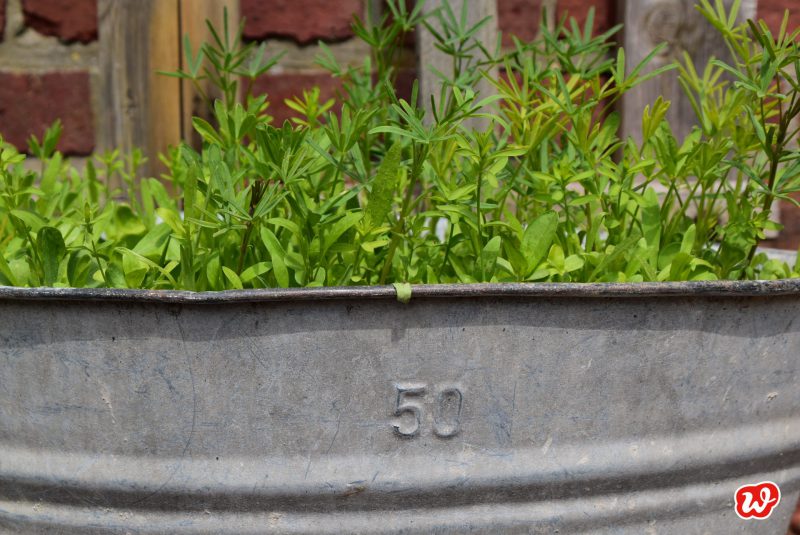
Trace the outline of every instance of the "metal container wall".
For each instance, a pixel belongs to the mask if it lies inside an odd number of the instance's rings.
[[[800,489],[800,281],[618,285],[493,285],[417,287],[409,305],[396,302],[392,288],[200,293],[0,288],[0,532],[77,534],[358,533],[784,533]],[[783,499],[768,521],[740,520],[734,512],[733,497],[738,486],[766,480],[780,484]]]

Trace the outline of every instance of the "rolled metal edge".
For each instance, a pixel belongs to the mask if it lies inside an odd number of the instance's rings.
[[[538,298],[622,298],[697,297],[765,297],[787,295],[800,295],[800,278],[763,281],[711,281],[689,282],[623,283],[491,283],[467,284],[412,285],[412,298]],[[75,301],[150,302],[207,305],[230,303],[375,299],[396,299],[397,293],[393,286],[338,287],[234,290],[207,292],[89,288],[57,288],[45,287],[29,288],[0,286],[0,301],[40,300]]]

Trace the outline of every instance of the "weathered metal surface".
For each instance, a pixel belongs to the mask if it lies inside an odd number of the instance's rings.
[[[215,294],[0,288],[0,533],[554,533],[783,533],[800,489],[800,281],[632,285],[487,285],[415,288],[408,306],[395,301],[393,288],[231,292]],[[780,484],[784,498],[767,522],[739,520],[732,506],[737,487],[765,480]]]

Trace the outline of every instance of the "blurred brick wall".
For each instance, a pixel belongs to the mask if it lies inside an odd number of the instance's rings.
[[[95,147],[96,116],[105,112],[96,108],[93,92],[97,88],[98,30],[97,0],[0,0],[0,132],[6,140],[24,150],[31,134],[39,135],[58,117],[64,124],[64,136],[59,148],[69,155],[89,155]],[[285,99],[301,95],[303,90],[319,86],[323,98],[334,98],[340,83],[316,65],[314,61],[320,40],[328,44],[336,57],[343,63],[361,63],[367,50],[353,35],[351,24],[353,15],[366,16],[365,0],[245,0],[240,0],[241,15],[246,18],[245,37],[253,41],[267,41],[271,53],[283,48],[288,53],[279,65],[255,84],[255,91],[269,93],[271,105],[270,112],[279,122],[289,118],[293,113],[284,103]],[[539,22],[540,0],[498,0],[498,24],[504,33],[513,33],[523,39],[534,38]],[[567,10],[583,22],[591,5],[597,8],[596,29],[606,29],[615,23],[614,0],[559,0],[559,16]],[[406,97],[417,72],[412,39],[408,40],[408,49],[401,60],[398,89]]]
[[[525,41],[534,39],[537,32],[542,4],[542,0],[497,0],[498,12],[498,25],[504,36],[504,44],[508,45],[512,42],[510,38],[512,34]],[[595,31],[600,32],[604,31],[616,24],[616,0],[559,0],[556,15],[558,19],[566,14],[575,17],[579,24],[583,26],[591,8],[595,8]]]
[[[9,141],[23,149],[30,134],[39,133],[56,118],[61,118],[65,125],[65,135],[61,149],[70,154],[89,154],[95,146],[93,116],[103,110],[92,110],[93,69],[97,58],[98,21],[97,0],[0,0],[0,132]],[[283,104],[283,100],[302,93],[303,89],[319,86],[324,97],[333,97],[338,87],[337,82],[314,64],[319,39],[329,44],[337,57],[345,63],[359,62],[366,51],[353,37],[351,22],[353,15],[365,16],[365,0],[338,0],[334,5],[328,0],[240,0],[241,14],[246,18],[245,35],[248,40],[269,42],[272,50],[287,49],[288,53],[281,65],[257,83],[256,90],[270,93],[272,105],[271,112],[280,121],[290,116],[290,110]],[[505,35],[514,34],[524,40],[534,38],[539,22],[541,0],[498,0],[498,25]],[[595,29],[601,32],[618,22],[617,0],[558,0],[558,17],[569,11],[582,25],[590,8],[595,7]],[[759,15],[778,28],[784,9],[792,10],[793,24],[800,24],[800,3],[792,0],[759,0]],[[403,85],[409,86],[414,76],[413,50],[409,50],[404,62]]]
[[[95,131],[91,76],[97,57],[97,0],[0,0],[0,132],[6,140],[21,148],[27,147],[27,140],[31,134],[39,135],[58,118],[64,123],[64,134],[59,148],[70,155],[88,155],[93,151],[95,144]]]
[[[364,18],[365,5],[362,0],[340,0],[333,11],[329,0],[240,0],[241,15],[246,19],[244,33],[246,39],[257,41],[276,41],[289,49],[288,60],[255,83],[254,92],[268,94],[270,103],[269,112],[279,124],[294,114],[283,102],[287,99],[301,95],[303,90],[319,87],[322,100],[334,98],[340,86],[339,82],[315,64],[314,58],[318,49],[316,43],[321,40],[329,45],[336,56],[348,63],[358,62],[360,54],[366,53],[366,49],[358,47],[351,28],[351,22],[354,15]]]
[[[354,14],[364,19],[364,7],[361,0],[339,0],[334,11],[329,0],[241,0],[241,15],[246,18],[245,37],[254,40],[263,40],[269,38],[286,38],[303,45],[315,43],[319,40],[328,41],[340,41],[352,38],[351,22]]]
[[[272,112],[282,118],[288,116],[289,110],[281,104],[283,99],[301,93],[301,89],[319,85],[324,95],[333,95],[338,85],[313,64],[315,42],[322,40],[343,51],[345,57],[358,49],[351,46],[353,36],[350,23],[354,14],[364,17],[364,0],[339,0],[336,11],[330,10],[330,0],[240,0],[242,14],[246,19],[245,36],[254,41],[271,40],[287,41],[307,50],[304,61],[294,63],[283,70],[279,69],[263,79],[257,88],[272,94]],[[510,44],[509,34],[513,34],[526,41],[536,37],[542,0],[497,0],[499,29],[505,34],[504,44]],[[580,25],[584,24],[590,9],[595,8],[595,32],[602,32],[620,22],[616,0],[558,0],[557,17],[567,14],[575,17]],[[775,28],[779,27],[784,10],[788,7],[793,13],[793,25],[800,25],[800,3],[796,0],[759,0],[759,17],[763,17]],[[359,60],[358,56],[348,59]]]
[[[26,26],[35,30],[44,35],[56,37],[66,42],[78,41],[82,43],[90,43],[98,38],[97,11],[97,5],[95,0],[22,0],[24,19]]]
[[[267,41],[273,51],[283,48],[288,53],[279,66],[256,82],[254,89],[256,93],[268,93],[270,104],[269,113],[274,116],[277,122],[282,122],[295,114],[284,104],[285,100],[302,94],[303,90],[319,87],[322,100],[335,97],[340,87],[340,81],[314,63],[319,49],[317,42],[324,41],[339,61],[344,64],[360,65],[368,54],[366,46],[354,37],[351,25],[354,15],[362,19],[367,16],[365,0],[338,0],[336,11],[331,9],[330,0],[241,0],[241,14],[245,19],[245,38],[252,41]],[[407,99],[415,76],[416,64],[413,39],[409,39],[399,63],[398,92]]]
[[[800,3],[795,0],[758,0],[758,17],[764,19],[774,31],[778,30],[786,10],[789,10],[790,16],[790,28],[800,26]]]

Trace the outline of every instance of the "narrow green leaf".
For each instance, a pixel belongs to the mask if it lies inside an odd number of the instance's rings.
[[[162,266],[155,262],[130,249],[122,247],[119,247],[115,250],[124,255],[130,255],[152,268],[160,272],[170,283],[173,287],[177,288],[178,286],[177,282],[170,272],[179,264],[177,262],[173,261],[162,267]]]
[[[206,121],[198,117],[193,117],[192,123],[195,129],[206,142],[222,146],[224,142],[222,138],[212,126]]]
[[[684,280],[684,271],[689,265],[693,258],[690,254],[681,251],[674,256],[671,263],[669,273],[669,280],[676,281]]]
[[[551,245],[555,239],[558,222],[558,214],[551,211],[540,216],[527,227],[523,236],[521,246],[522,252],[526,260],[526,272],[523,276],[527,276],[538,266],[548,253]]]
[[[588,279],[588,282],[594,282],[598,276],[602,275],[613,264],[634,247],[641,238],[639,235],[633,235],[628,237],[614,247],[610,253],[605,254],[600,262],[592,272]]]
[[[260,262],[249,267],[242,272],[239,278],[243,284],[248,284],[255,278],[260,276],[269,271],[270,267],[270,263],[266,262]]]
[[[567,273],[571,273],[575,271],[579,270],[584,267],[585,262],[580,256],[576,255],[571,255],[565,259],[564,264],[564,271]]]
[[[662,228],[661,211],[658,195],[653,188],[647,188],[644,194],[639,200],[639,204],[641,208],[642,227],[643,235],[648,247],[648,251],[647,260],[651,266],[655,267],[657,263],[658,252],[660,248],[661,232]]]
[[[13,209],[9,213],[21,221],[34,232],[38,232],[48,222],[38,214],[27,210]]]
[[[229,268],[223,265],[222,270],[224,275],[234,289],[243,289],[243,284],[240,278],[236,273],[236,272]]]
[[[211,289],[217,290],[220,289],[220,282],[221,266],[219,254],[214,254],[208,261],[206,265],[206,276]]]
[[[59,268],[61,260],[66,255],[66,248],[63,237],[59,230],[53,227],[44,226],[37,232],[37,246],[42,265],[44,277],[43,283],[47,286],[52,286],[58,279]]]
[[[273,273],[280,287],[285,288],[289,288],[289,274],[285,262],[286,252],[273,232],[266,227],[262,227],[261,232],[261,237],[263,242],[269,253],[273,268]]]
[[[696,225],[691,225],[687,230],[684,235],[681,243],[680,252],[691,255],[695,244],[696,234]]]
[[[548,255],[548,263],[560,273],[564,272],[565,264],[565,257],[563,249],[558,244],[552,246]]]
[[[184,237],[185,233],[185,229],[183,221],[180,218],[179,214],[168,208],[159,207],[156,211],[158,215],[172,230],[178,237]]]
[[[372,183],[372,189],[367,198],[366,212],[364,220],[365,227],[368,231],[383,224],[391,210],[398,181],[398,173],[400,168],[402,151],[400,143],[395,143],[389,150],[380,166]]]
[[[372,254],[378,248],[383,247],[389,244],[391,240],[384,238],[384,239],[368,241],[369,242],[362,242],[359,246],[366,252]]]
[[[502,236],[494,236],[485,246],[481,253],[481,267],[482,273],[480,273],[481,279],[485,282],[489,282],[494,275],[496,263],[502,246]]]
[[[89,270],[92,264],[92,256],[86,249],[77,249],[71,253],[67,265],[67,281],[71,287],[81,287],[86,286],[89,275]],[[133,287],[140,287],[139,284]]]
[[[187,220],[198,217],[195,211],[195,205],[198,179],[197,177],[198,171],[195,166],[191,166],[187,171],[184,192],[184,213]]]
[[[329,248],[338,241],[340,237],[362,219],[363,214],[358,212],[350,212],[334,223],[328,232],[324,236],[324,243],[320,255],[324,257]]]
[[[9,285],[14,286],[18,285],[17,279],[14,275],[11,269],[2,252],[0,252],[0,272],[6,280]]]

